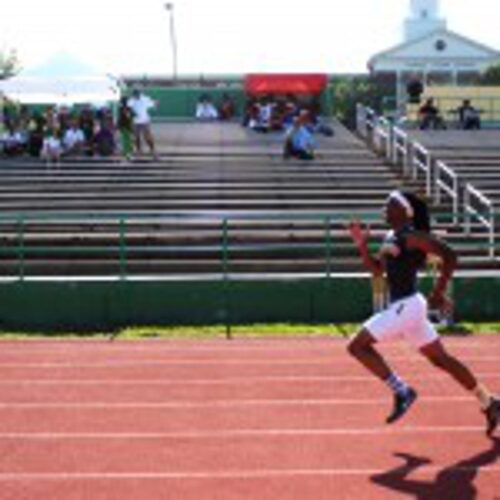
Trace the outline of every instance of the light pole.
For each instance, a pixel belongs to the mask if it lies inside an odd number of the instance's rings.
[[[175,28],[174,15],[174,3],[170,2],[164,4],[165,8],[169,14],[170,22],[170,34],[172,53],[173,75],[173,80],[176,81],[177,79],[177,44]]]

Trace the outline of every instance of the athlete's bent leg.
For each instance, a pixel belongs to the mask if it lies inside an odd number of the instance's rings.
[[[374,345],[376,341],[369,331],[363,328],[351,341],[348,346],[348,352],[354,357],[373,374],[383,381],[387,380],[391,375],[393,373],[381,355],[375,350]]]
[[[463,387],[467,390],[470,391],[474,390],[478,384],[476,377],[472,373],[465,365],[446,351],[441,341],[439,339],[425,346],[420,349],[421,353],[435,366],[446,372],[450,375]]]
[[[408,410],[417,397],[416,391],[410,387],[391,370],[385,360],[373,346],[377,341],[367,329],[362,329],[350,343],[348,347],[349,353],[354,357],[373,374],[388,385],[394,393],[394,406],[392,412],[387,418],[387,423],[393,423],[404,415]]]
[[[432,364],[450,374],[463,388],[472,393],[479,401],[482,410],[486,418],[486,432],[488,436],[491,436],[495,430],[500,420],[500,399],[492,395],[487,388],[480,384],[474,374],[460,361],[448,353],[445,349],[441,341],[438,340],[420,349],[422,353]]]

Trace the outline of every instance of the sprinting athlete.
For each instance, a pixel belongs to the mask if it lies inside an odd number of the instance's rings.
[[[395,422],[406,413],[417,397],[417,392],[392,371],[374,347],[376,343],[404,338],[422,353],[432,364],[446,372],[463,387],[477,397],[486,418],[486,434],[491,437],[497,426],[500,416],[500,399],[492,394],[482,385],[465,365],[446,351],[435,329],[428,319],[428,306],[446,312],[451,312],[452,304],[445,291],[457,264],[456,254],[446,243],[430,234],[430,220],[426,203],[413,194],[393,191],[388,198],[385,209],[386,222],[392,227],[378,253],[370,255],[367,242],[369,233],[357,220],[350,224],[350,234],[361,255],[364,265],[376,276],[386,275],[390,303],[388,308],[370,318],[350,343],[348,349],[351,355],[361,362],[368,370],[387,384],[394,392],[394,409],[387,419],[387,423]],[[434,255],[441,259],[442,265],[439,277],[427,300],[417,291],[417,273],[425,263],[427,255]]]

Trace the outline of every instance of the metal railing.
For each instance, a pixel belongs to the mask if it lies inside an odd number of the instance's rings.
[[[426,194],[429,198],[432,194],[432,159],[429,151],[418,142],[411,142],[410,164],[411,172],[414,179],[417,180],[419,176],[419,172],[423,172],[425,178]]]
[[[131,265],[134,259],[180,256],[187,258],[195,258],[202,254],[209,254],[223,277],[227,278],[232,272],[231,260],[234,255],[262,255],[266,258],[280,256],[285,251],[288,258],[298,259],[311,256],[323,266],[320,272],[327,278],[331,276],[335,261],[340,255],[352,257],[352,246],[349,239],[346,224],[354,218],[384,226],[380,212],[354,211],[356,212],[267,214],[237,214],[220,217],[208,214],[195,217],[175,214],[150,214],[146,215],[128,214],[85,215],[81,214],[54,214],[38,215],[16,214],[0,216],[0,261],[5,268],[6,259],[20,281],[31,275],[27,265],[45,258],[49,264],[61,259],[71,266],[73,257],[84,259],[102,259],[113,264],[112,274],[125,281],[131,274]],[[466,198],[467,216],[465,222],[466,234],[470,234],[473,218],[477,219],[488,231],[489,239],[488,248],[491,259],[495,256],[494,228],[496,215],[492,202],[471,185],[466,185]],[[179,224],[185,224],[184,234],[190,234],[200,227],[207,229],[207,242],[191,243],[188,238],[186,242],[168,243],[173,235],[177,238]],[[267,240],[270,231],[259,233],[263,222],[268,222],[271,228],[282,227],[283,234],[278,238]],[[309,233],[305,241],[300,241],[300,231],[315,231],[313,238]],[[151,237],[152,230],[160,233],[156,242]],[[347,244],[339,240],[340,236],[349,240]],[[95,245],[95,237],[105,242]],[[444,213],[435,217],[445,217]],[[258,223],[256,229],[252,222]],[[247,241],[247,232],[251,233]]]
[[[494,225],[495,212],[492,202],[482,193],[471,185],[461,185],[457,173],[443,162],[433,158],[429,150],[416,141],[411,141],[407,133],[393,125],[389,134],[391,138],[389,144],[390,150],[386,155],[394,165],[402,164],[404,174],[418,180],[419,174],[423,173],[425,180],[425,190],[427,197],[433,198],[436,203],[440,203],[443,193],[451,198],[453,210],[452,219],[456,225],[463,215],[466,223],[466,232],[471,233],[473,216],[488,230],[489,240],[489,253],[492,259],[495,255],[496,238]],[[380,123],[382,119],[377,117],[369,107],[362,110],[363,106],[358,104],[359,129],[375,130],[375,124]],[[373,147],[380,143],[372,140],[366,136],[368,143]],[[481,211],[476,208],[476,204],[482,204]],[[379,131],[374,135],[379,137],[383,134]],[[462,212],[460,202],[463,197]],[[384,128],[384,138],[387,134]]]
[[[392,153],[391,139],[392,133],[392,127],[390,122],[386,118],[382,117],[376,117],[374,121],[374,145],[378,150],[382,154],[388,159],[391,159]]]
[[[410,141],[407,132],[404,131],[397,127],[394,127],[392,134],[392,160],[393,164],[397,165],[401,164],[403,169],[404,174],[408,174],[409,160],[409,147]]]
[[[435,162],[435,203],[440,204],[442,200],[442,193],[443,193],[450,197],[452,201],[452,220],[454,225],[458,224],[459,214],[459,179],[456,173],[442,161],[439,160]]]
[[[487,232],[489,243],[489,257],[494,260],[495,256],[495,211],[493,203],[483,194],[468,182],[465,187],[464,194],[465,228],[466,234],[471,235],[472,219],[475,218],[484,226]]]
[[[311,214],[300,213],[278,214],[237,214],[224,217],[208,214],[191,217],[181,214],[115,214],[111,213],[99,215],[88,213],[73,214],[65,213],[39,214],[5,214],[0,216],[0,262],[5,268],[7,259],[11,268],[16,270],[15,274],[21,282],[29,275],[28,264],[43,259],[50,262],[58,259],[66,261],[70,267],[74,258],[91,259],[102,259],[113,264],[113,274],[124,281],[129,277],[129,263],[140,255],[148,258],[163,255],[167,257],[177,253],[192,257],[201,252],[219,257],[219,270],[223,277],[227,277],[231,270],[230,255],[237,252],[251,255],[259,252],[276,253],[293,249],[295,244],[302,254],[313,253],[316,257],[321,253],[324,258],[324,276],[330,277],[335,257],[332,228],[335,224],[343,226],[354,216],[368,220],[381,218],[379,213],[356,212],[357,214],[338,212],[334,214],[315,213]],[[315,242],[294,244],[293,239],[280,242],[244,242],[245,231],[259,231],[254,229],[245,229],[245,224],[266,221],[272,222],[283,221],[284,231],[300,233],[304,222],[311,222],[322,237]],[[178,233],[178,229],[170,229],[172,221],[176,227],[185,222],[187,232],[196,230],[189,228],[201,226],[209,228],[210,237],[206,244],[186,243],[169,244],[170,236]],[[148,244],[151,240],[151,231],[162,232],[156,242]],[[137,229],[138,223],[151,227],[142,233],[143,229]],[[96,238],[108,242],[100,245],[94,243]],[[238,230],[238,235],[233,241],[232,232]],[[131,241],[132,232],[139,241]]]

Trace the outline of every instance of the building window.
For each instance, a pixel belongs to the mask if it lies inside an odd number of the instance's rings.
[[[441,52],[445,50],[446,50],[447,46],[446,42],[444,40],[440,39],[435,42],[435,48],[436,50]]]

